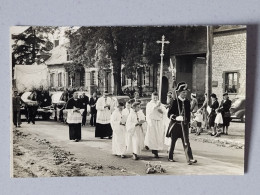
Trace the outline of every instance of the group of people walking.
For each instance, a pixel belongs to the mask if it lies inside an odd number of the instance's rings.
[[[159,97],[157,92],[152,93],[151,101],[146,106],[146,112],[145,115],[141,108],[141,102],[138,98],[138,95],[126,102],[118,102],[115,97],[109,97],[107,91],[104,92],[102,97],[99,98],[96,103],[97,117],[96,122],[95,137],[112,139],[112,154],[125,158],[126,154],[131,154],[134,160],[138,160],[143,149],[150,150],[155,158],[159,158],[159,151],[162,151],[167,138],[171,140],[168,160],[171,162],[175,162],[173,155],[176,142],[178,138],[181,138],[186,156],[187,162],[190,165],[197,162],[193,157],[189,141],[190,106],[190,102],[187,98],[187,92],[188,88],[186,83],[182,82],[178,84],[176,89],[177,97],[168,102],[169,106],[165,107],[159,100]],[[70,100],[67,105],[68,115],[67,122],[69,123],[70,139],[77,141],[81,140],[81,125],[80,124],[83,111],[76,102],[76,93],[74,98]]]

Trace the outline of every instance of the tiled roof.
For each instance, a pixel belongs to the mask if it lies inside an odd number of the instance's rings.
[[[70,63],[73,61],[67,61],[67,50],[66,45],[62,44],[64,45],[60,45],[56,47],[51,51],[52,55],[51,56],[45,63],[48,65],[56,65]]]

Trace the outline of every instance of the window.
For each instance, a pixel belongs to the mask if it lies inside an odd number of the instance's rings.
[[[68,49],[67,52],[67,61],[70,61],[70,55]]]
[[[59,44],[59,40],[54,40],[54,45],[56,48]]]
[[[62,73],[58,73],[58,87],[61,87],[62,85]]]
[[[229,73],[225,73],[225,87],[224,91],[230,93],[237,93],[238,91],[238,73],[236,72],[227,72]]]
[[[55,74],[53,73],[51,74],[50,75],[50,86],[53,87],[54,87],[54,78]]]
[[[90,76],[91,78],[90,86],[91,85],[95,85],[95,73],[96,72],[92,71]]]

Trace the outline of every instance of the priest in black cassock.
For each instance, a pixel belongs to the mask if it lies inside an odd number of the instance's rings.
[[[171,143],[168,160],[171,162],[175,162],[173,159],[173,154],[176,142],[178,138],[181,138],[183,145],[188,165],[192,165],[192,164],[197,162],[197,160],[194,160],[193,157],[192,152],[189,141],[189,134],[190,112],[190,100],[186,99],[188,87],[186,83],[184,82],[179,82],[176,88],[176,92],[178,92],[178,97],[172,101],[172,104],[168,112],[168,116],[171,120],[169,126],[166,136],[167,137],[171,137]]]
[[[69,136],[70,140],[75,140],[77,143],[80,139],[81,141],[81,131],[82,115],[84,111],[82,104],[82,103],[78,98],[78,94],[76,93],[74,93],[72,98],[68,100],[66,107],[66,109],[68,113],[67,118],[67,122],[69,125]]]

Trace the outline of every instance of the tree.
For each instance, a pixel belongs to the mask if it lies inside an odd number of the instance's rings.
[[[109,68],[111,64],[113,68],[114,84],[114,94],[121,94],[121,73],[122,65],[123,63],[128,77],[134,80],[136,79],[136,70],[140,67],[148,66],[146,64],[157,64],[160,60],[160,51],[161,47],[156,43],[156,40],[160,40],[164,33],[166,37],[172,33],[173,29],[172,27],[82,27],[72,34],[69,30],[68,35],[71,41],[70,48],[70,54],[75,66],[83,65],[87,67],[93,67],[97,64],[100,69]]]
[[[14,44],[12,46],[13,51],[12,54],[12,64],[13,68],[16,64],[23,64],[30,65],[36,62],[36,63],[40,63],[46,61],[50,56],[49,51],[53,48],[53,44],[49,41],[48,36],[51,32],[52,35],[54,32],[58,27],[34,26],[36,27],[30,27],[23,32],[17,35],[13,34],[12,39],[14,40]]]

